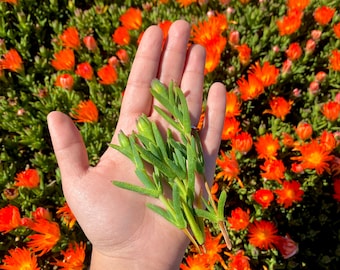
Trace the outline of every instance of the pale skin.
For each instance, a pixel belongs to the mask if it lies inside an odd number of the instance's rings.
[[[93,246],[91,270],[102,269],[142,269],[157,270],[178,269],[189,241],[183,232],[147,208],[146,203],[155,200],[142,195],[116,187],[112,184],[113,180],[125,181],[139,185],[140,181],[134,173],[134,165],[124,156],[110,147],[105,152],[96,166],[90,166],[84,142],[77,128],[68,116],[60,112],[51,112],[48,116],[48,124],[54,149],[61,172],[64,195],[78,222]],[[157,78],[163,83],[167,84],[172,81],[179,85],[186,95],[191,117],[192,125],[197,125],[201,112],[205,57],[205,50],[199,45],[192,46],[188,51],[187,46],[190,34],[190,26],[187,22],[180,20],[173,23],[169,31],[167,42],[162,51],[162,30],[156,26],[151,26],[145,31],[134,60],[128,80],[117,126],[111,142],[118,145],[117,136],[120,130],[127,134],[135,130],[137,117],[145,113],[152,121],[156,121],[159,127],[165,130],[168,126],[153,109],[154,101],[150,93],[150,84],[152,79]],[[209,88],[204,126],[200,132],[200,137],[203,147],[206,169],[206,178],[212,181],[215,168],[215,162],[219,149],[225,111],[225,89],[222,83],[215,83]]]

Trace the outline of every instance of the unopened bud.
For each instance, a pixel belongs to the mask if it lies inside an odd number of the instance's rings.
[[[322,71],[318,72],[315,76],[315,80],[318,82],[323,82],[325,79],[327,75],[325,72]]]
[[[83,41],[86,47],[89,51],[93,51],[97,49],[97,44],[95,38],[92,36],[87,36],[83,38]]]
[[[305,50],[307,54],[312,54],[314,51],[316,46],[316,42],[312,39],[308,39],[306,45]]]
[[[239,43],[240,38],[239,33],[238,31],[234,30],[235,31],[231,31],[228,38],[229,43],[233,46],[238,45]]]
[[[310,89],[308,89],[310,93],[314,95],[318,93],[320,88],[319,82],[315,81],[314,81],[310,83],[309,88]]]
[[[314,41],[318,41],[320,39],[322,32],[323,31],[317,30],[312,30],[311,32],[311,36]]]

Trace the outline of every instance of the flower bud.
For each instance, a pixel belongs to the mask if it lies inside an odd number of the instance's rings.
[[[18,189],[16,188],[5,188],[3,192],[4,197],[8,200],[12,200],[18,197],[19,193]]]
[[[67,90],[71,90],[73,86],[74,82],[72,75],[68,74],[61,74],[60,76],[59,74],[56,80],[55,85],[63,88]]]
[[[312,39],[308,39],[305,47],[305,50],[307,54],[312,54],[314,51],[316,46],[316,42]]]
[[[280,47],[276,45],[272,47],[272,51],[275,53],[279,53],[280,51]]]
[[[314,81],[312,82],[311,82],[308,89],[310,94],[314,95],[318,93],[320,88],[319,82],[318,81]]]
[[[318,82],[323,82],[325,79],[327,75],[325,72],[322,71],[318,72],[315,76],[315,80]]]
[[[207,17],[209,18],[215,16],[215,12],[213,10],[209,10],[207,13]]]
[[[291,71],[292,61],[288,59],[285,61],[284,62],[282,66],[282,73],[283,75],[289,73]]]
[[[155,142],[155,141],[154,137],[151,123],[149,119],[144,115],[143,115],[138,119],[137,124],[137,129],[139,134],[149,139],[150,141]]]
[[[123,132],[119,132],[118,136],[119,142],[122,147],[130,147],[130,143],[128,138]]]
[[[229,34],[228,41],[230,44],[230,45],[234,46],[239,44],[240,37],[239,34],[239,32],[235,30],[233,32],[232,30]]]
[[[300,139],[305,140],[311,137],[313,132],[313,129],[311,124],[304,122],[300,122],[297,127],[295,131],[297,135]]]
[[[161,95],[167,93],[167,90],[165,86],[158,80],[154,79],[153,81],[152,79],[151,86],[152,90]]]
[[[92,36],[87,36],[83,38],[83,41],[86,47],[89,51],[93,51],[97,49],[97,44],[95,38]]]
[[[318,41],[320,38],[322,34],[322,31],[320,30],[312,30],[311,32],[311,36],[314,41]]]
[[[108,62],[110,66],[114,67],[114,68],[118,66],[119,62],[118,58],[115,56],[113,56],[109,58]]]
[[[338,103],[340,103],[340,92],[338,92],[335,97],[335,101]]]
[[[297,88],[295,88],[294,90],[293,88],[293,93],[294,97],[300,97],[301,95],[301,90]]]
[[[299,163],[293,163],[291,166],[291,171],[293,171],[293,172],[298,174],[302,174],[304,170],[303,166]]]

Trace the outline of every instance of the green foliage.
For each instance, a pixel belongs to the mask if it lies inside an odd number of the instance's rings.
[[[329,68],[329,59],[332,50],[339,49],[340,39],[334,35],[333,26],[339,22],[339,0],[325,1],[312,1],[304,11],[302,23],[298,31],[290,35],[280,36],[276,22],[287,13],[287,0],[271,1],[251,1],[244,5],[239,0],[223,1],[207,1],[203,4],[193,3],[183,8],[176,0],[163,4],[158,1],[73,1],[58,0],[42,1],[22,0],[16,5],[0,2],[0,59],[10,49],[15,48],[23,59],[23,70],[17,73],[7,70],[0,71],[0,209],[10,204],[18,207],[22,216],[29,217],[39,206],[48,209],[61,228],[62,237],[52,251],[38,259],[41,269],[50,269],[50,264],[71,241],[87,243],[87,259],[83,265],[89,265],[91,247],[79,226],[68,229],[55,212],[66,202],[62,193],[60,173],[56,162],[47,128],[46,119],[48,113],[56,109],[68,114],[83,100],[91,99],[97,106],[99,113],[99,121],[92,123],[76,123],[86,143],[91,165],[95,165],[108,146],[118,118],[122,96],[140,36],[148,26],[169,20],[184,19],[195,25],[206,20],[212,12],[224,14],[228,20],[228,29],[222,34],[226,39],[231,31],[238,31],[240,38],[239,44],[247,44],[252,51],[249,63],[245,65],[240,63],[238,53],[232,45],[227,42],[218,65],[214,71],[205,75],[205,96],[210,85],[217,80],[223,82],[229,91],[239,91],[237,81],[243,76],[247,77],[250,67],[258,61],[262,64],[267,61],[281,70],[276,83],[269,87],[259,98],[242,102],[240,115],[236,116],[242,130],[250,133],[254,142],[260,136],[270,132],[281,141],[277,158],[282,160],[286,166],[285,181],[298,180],[304,193],[303,200],[286,209],[275,200],[265,210],[253,200],[253,193],[262,187],[272,190],[282,188],[279,182],[266,180],[261,176],[263,160],[258,158],[254,145],[247,154],[237,153],[236,157],[240,172],[238,176],[244,186],[242,187],[235,181],[226,182],[216,178],[220,190],[215,194],[220,199],[215,210],[211,201],[203,201],[204,209],[193,207],[194,173],[203,174],[203,164],[196,138],[184,135],[181,142],[176,141],[168,131],[165,142],[155,124],[148,121],[146,117],[140,117],[138,124],[138,132],[129,137],[119,134],[120,150],[138,165],[136,172],[144,187],[135,187],[122,182],[114,182],[119,186],[159,198],[164,205],[148,205],[148,207],[181,228],[191,225],[198,242],[202,243],[202,218],[206,219],[206,225],[214,232],[218,233],[225,228],[218,223],[227,218],[236,207],[249,210],[252,222],[261,219],[274,221],[280,236],[289,235],[299,246],[299,252],[286,260],[276,249],[261,250],[249,244],[247,229],[236,232],[227,227],[233,246],[232,253],[243,249],[253,269],[338,269],[340,254],[340,204],[334,197],[334,181],[339,179],[339,124],[339,117],[334,121],[328,121],[322,113],[322,105],[337,97],[340,87],[340,72]],[[324,130],[335,135],[336,145],[330,154],[334,157],[329,173],[317,174],[314,169],[307,169],[300,173],[292,171],[292,157],[298,156],[298,152],[282,143],[283,134],[287,133],[293,136],[295,143],[304,143],[295,134],[296,125],[303,121],[313,126],[312,139],[319,139]],[[89,51],[82,41],[80,48],[75,51],[76,64],[88,61],[94,69],[95,79],[88,81],[76,75],[74,71],[57,71],[50,65],[55,53],[63,48],[60,35],[70,26],[75,26],[81,38],[91,34],[97,42],[98,50]],[[188,134],[192,132],[186,108],[167,105],[168,100],[183,102],[183,98],[157,84],[152,93],[174,117],[175,121],[160,109],[156,109],[179,133]],[[112,33],[120,25],[119,18],[131,5],[142,10],[142,24],[140,29],[130,31],[131,40],[128,45],[121,46],[113,42]],[[101,85],[96,72],[114,56],[119,49],[125,49],[129,57],[127,62],[120,62],[116,69],[119,79],[112,85]],[[32,232],[26,228],[21,227],[0,236],[0,261],[8,254],[8,250],[17,246],[24,246]],[[268,102],[272,96],[280,96],[295,102],[284,120],[263,112],[269,108]],[[41,176],[39,186],[33,189],[15,186],[15,176],[27,168],[36,168]],[[328,25],[322,26],[316,23],[313,17],[314,10],[324,4],[337,9],[333,19]],[[297,41],[303,50],[302,56],[293,62],[289,72],[282,72],[288,46]],[[55,85],[57,76],[66,73],[74,77],[73,90],[67,90]],[[321,34],[312,53],[305,53],[307,41],[312,38],[312,30],[320,30]],[[316,93],[310,92],[310,86],[319,71],[327,73],[325,79],[319,82]],[[163,189],[162,182],[166,179],[171,179],[172,190],[170,198],[162,197]],[[231,140],[221,142],[221,151],[229,152],[232,148]],[[153,175],[143,167],[144,161],[155,164]],[[223,258],[228,262],[229,256],[223,253]],[[222,269],[221,265],[215,265],[215,269]],[[142,145],[135,145],[137,139]]]

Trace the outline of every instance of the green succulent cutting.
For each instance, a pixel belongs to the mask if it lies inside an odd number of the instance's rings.
[[[224,211],[227,195],[223,190],[217,206],[212,198],[208,184],[205,177],[203,152],[197,129],[192,128],[188,106],[182,90],[171,82],[168,88],[156,79],[151,82],[151,94],[164,108],[156,106],[154,108],[164,120],[166,120],[173,129],[167,128],[165,140],[155,122],[150,121],[144,114],[137,119],[137,131],[127,136],[123,132],[119,132],[119,145],[110,145],[130,159],[136,166],[135,172],[143,185],[143,187],[120,181],[112,181],[115,186],[159,199],[163,206],[148,203],[147,205],[150,209],[163,217],[186,234],[190,240],[199,250],[204,249],[205,236],[204,227],[204,218],[210,222],[218,224],[223,234],[226,244],[230,250],[231,246],[225,224]],[[204,187],[209,195],[207,200],[203,196],[201,191],[199,195],[195,190],[197,178],[204,180]],[[170,188],[170,196],[165,195],[164,190]],[[175,130],[176,134],[180,139],[176,140],[172,130]]]

